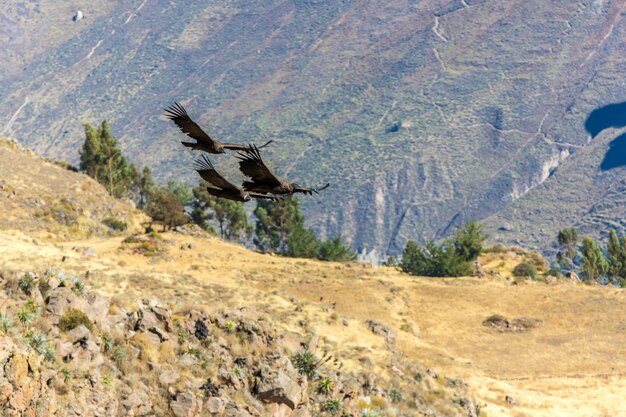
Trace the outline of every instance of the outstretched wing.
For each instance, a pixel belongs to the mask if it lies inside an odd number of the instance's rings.
[[[274,195],[272,194],[264,194],[256,192],[249,192],[247,193],[251,196],[249,197],[260,199],[268,199],[274,201],[278,201],[282,199],[283,199],[283,197]]]
[[[296,185],[293,190],[293,194],[298,192],[302,193],[306,195],[318,194],[320,190],[321,191],[329,187],[330,183],[328,183],[323,186],[319,188],[309,188]]]
[[[239,163],[240,169],[243,174],[252,179],[252,181],[258,184],[265,184],[273,187],[281,185],[281,180],[270,171],[264,163],[256,146],[252,145],[248,147],[246,154],[238,153]]]
[[[203,179],[211,184],[224,190],[228,190],[239,191],[239,187],[231,183],[215,170],[212,164],[208,158],[204,155],[202,155],[201,159],[196,160],[194,168]]]
[[[182,105],[175,103],[175,104],[167,108],[164,115],[175,123],[181,131],[199,142],[209,142],[211,143],[216,142],[207,134],[192,120]]]
[[[252,149],[250,145],[245,145],[229,143],[223,143],[223,147],[226,149],[248,152]],[[255,149],[261,149],[272,143],[272,140],[269,140],[268,142],[257,148]]]

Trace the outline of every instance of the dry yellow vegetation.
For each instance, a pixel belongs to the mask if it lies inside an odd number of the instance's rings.
[[[253,252],[241,246],[197,233],[167,233],[159,236],[163,251],[155,256],[145,256],[122,242],[127,235],[105,235],[92,215],[115,215],[137,226],[143,216],[123,203],[109,199],[94,181],[35,158],[22,158],[23,172],[16,173],[15,152],[26,153],[7,144],[0,145],[0,181],[4,181],[0,202],[3,218],[0,224],[0,258],[3,271],[40,271],[50,267],[82,275],[89,287],[116,298],[119,303],[133,303],[147,293],[171,302],[217,310],[249,306],[270,317],[275,325],[287,331],[308,329],[340,356],[347,367],[368,364],[373,372],[390,372],[388,364],[400,358],[414,361],[441,374],[463,379],[470,387],[470,392],[482,407],[482,416],[626,416],[626,290],[558,281],[552,284],[511,279],[511,269],[528,256],[519,250],[488,253],[480,259],[487,275],[480,277],[438,279],[413,277],[388,267],[376,267],[356,262],[342,264],[280,257]],[[40,194],[50,196],[49,206],[64,197],[74,203],[84,224],[94,225],[92,233],[77,236],[69,231],[74,225],[57,225],[37,216],[35,211],[20,209],[21,203]],[[520,333],[497,332],[483,325],[483,321],[496,313],[508,318],[525,317],[539,320],[542,325]],[[393,350],[383,338],[367,330],[367,319],[388,325],[397,334]],[[28,183],[24,171],[38,178]],[[300,310],[297,316],[293,314],[295,305]]]
[[[386,267],[374,267],[358,263],[327,263],[259,254],[215,238],[175,234],[162,234],[168,255],[154,258],[135,254],[121,243],[122,237],[101,238],[55,243],[40,241],[20,232],[5,230],[0,233],[0,254],[5,270],[39,270],[51,267],[77,273],[89,270],[88,285],[128,303],[147,292],[169,300],[208,305],[215,309],[246,305],[266,306],[268,315],[288,315],[294,299],[302,303],[308,323],[327,344],[334,347],[349,367],[351,360],[369,360],[373,365],[390,362],[394,354],[384,347],[384,340],[365,329],[364,321],[374,320],[388,325],[397,332],[397,353],[443,373],[461,378],[469,383],[471,392],[483,407],[483,416],[616,416],[626,411],[626,293],[623,289],[578,285],[562,282],[551,285],[529,281],[516,284],[506,277],[439,279],[416,278]],[[529,317],[541,320],[542,325],[523,333],[499,333],[486,328],[481,322],[494,313],[509,317]],[[288,330],[295,330],[300,324],[277,319]],[[85,248],[94,248],[96,256],[84,257]],[[482,262],[489,264],[494,256],[518,256],[489,254]],[[513,397],[516,405],[507,404],[505,396]]]

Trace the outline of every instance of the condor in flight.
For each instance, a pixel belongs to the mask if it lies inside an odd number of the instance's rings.
[[[318,189],[302,187],[296,183],[290,183],[273,174],[264,163],[256,146],[251,145],[246,154],[238,153],[240,171],[252,180],[243,182],[243,186],[244,190],[263,194],[271,193],[277,195],[300,193],[311,195],[320,191],[328,187],[329,183]]]
[[[181,142],[184,146],[192,148],[192,150],[200,150],[209,153],[216,154],[225,153],[226,149],[248,152],[250,146],[244,145],[227,143],[223,143],[217,140],[213,139],[201,129],[199,125],[192,120],[182,105],[176,103],[165,110],[165,116],[174,122],[183,133],[196,140],[196,143],[190,142]],[[262,148],[273,142],[270,140],[259,148]]]
[[[216,197],[218,197],[243,202],[251,201],[251,198],[256,198],[278,200],[279,198],[275,196],[267,194],[262,194],[254,192],[248,192],[241,187],[233,184],[227,180],[215,170],[209,159],[203,155],[201,159],[197,160],[195,165],[195,169],[201,177],[212,185],[212,187],[207,187],[208,193]]]

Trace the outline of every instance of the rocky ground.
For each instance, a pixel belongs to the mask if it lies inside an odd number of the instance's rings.
[[[272,320],[259,314],[254,308],[241,307],[227,312],[211,313],[201,306],[174,305],[150,297],[139,300],[131,310],[86,288],[81,278],[48,269],[44,273],[0,274],[0,281],[0,407],[3,416],[216,416],[247,417],[251,416],[302,417],[313,415],[452,415],[477,416],[477,405],[467,394],[467,385],[462,381],[443,377],[409,362],[398,361],[392,364],[392,379],[368,372],[366,364],[357,372],[342,370],[343,365],[331,351],[322,350],[316,336],[276,330]],[[366,326],[392,344],[395,333],[383,324],[370,320]]]

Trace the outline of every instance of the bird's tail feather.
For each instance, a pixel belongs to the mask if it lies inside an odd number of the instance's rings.
[[[195,148],[196,144],[195,143],[187,142],[180,142],[186,147]]]

